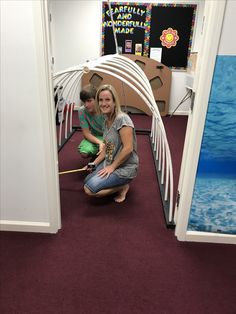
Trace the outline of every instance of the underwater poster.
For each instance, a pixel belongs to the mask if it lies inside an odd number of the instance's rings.
[[[201,148],[197,173],[193,195],[188,227],[188,231],[199,231],[230,234],[236,234],[236,56],[218,56],[216,62],[212,85]]]

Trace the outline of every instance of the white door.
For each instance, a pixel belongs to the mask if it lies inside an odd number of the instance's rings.
[[[196,80],[194,84],[195,97],[193,110],[190,114],[187,128],[185,144],[178,188],[179,192],[179,205],[177,209],[175,217],[176,223],[176,235],[179,240],[184,241],[188,240],[193,241],[224,242],[235,243],[236,241],[224,236],[223,235],[221,240],[218,234],[216,239],[212,236],[205,237],[204,232],[202,234],[194,235],[187,231],[188,223],[197,168],[203,132],[207,110],[215,63],[223,23],[226,1],[206,1],[204,15],[204,24],[202,32],[202,38],[201,47],[198,58],[196,72]]]

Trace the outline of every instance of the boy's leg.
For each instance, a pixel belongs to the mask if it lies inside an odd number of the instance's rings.
[[[83,139],[79,145],[78,148],[78,150],[82,157],[87,157],[96,156],[99,150],[99,146],[96,144],[92,143],[85,139]],[[102,140],[102,137],[96,136],[101,140]]]

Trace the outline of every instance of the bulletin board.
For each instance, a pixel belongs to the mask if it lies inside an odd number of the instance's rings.
[[[112,13],[115,26],[115,30],[117,38],[119,53],[128,54],[133,54],[152,58],[171,68],[186,69],[189,55],[191,51],[197,4],[162,4],[140,3],[118,2],[111,2]],[[105,0],[102,4],[102,55],[112,54],[116,53],[115,41],[114,38],[111,18],[108,4]]]

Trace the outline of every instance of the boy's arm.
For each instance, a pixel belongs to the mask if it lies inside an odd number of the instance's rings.
[[[99,145],[99,150],[98,154],[100,154],[102,150],[105,145],[104,145],[103,141],[99,140],[97,137],[92,134],[89,128],[82,128],[82,132],[85,139],[92,143]]]
[[[102,141],[97,138],[92,134],[89,128],[82,128],[82,132],[85,139],[95,144],[98,144],[99,145]]]

